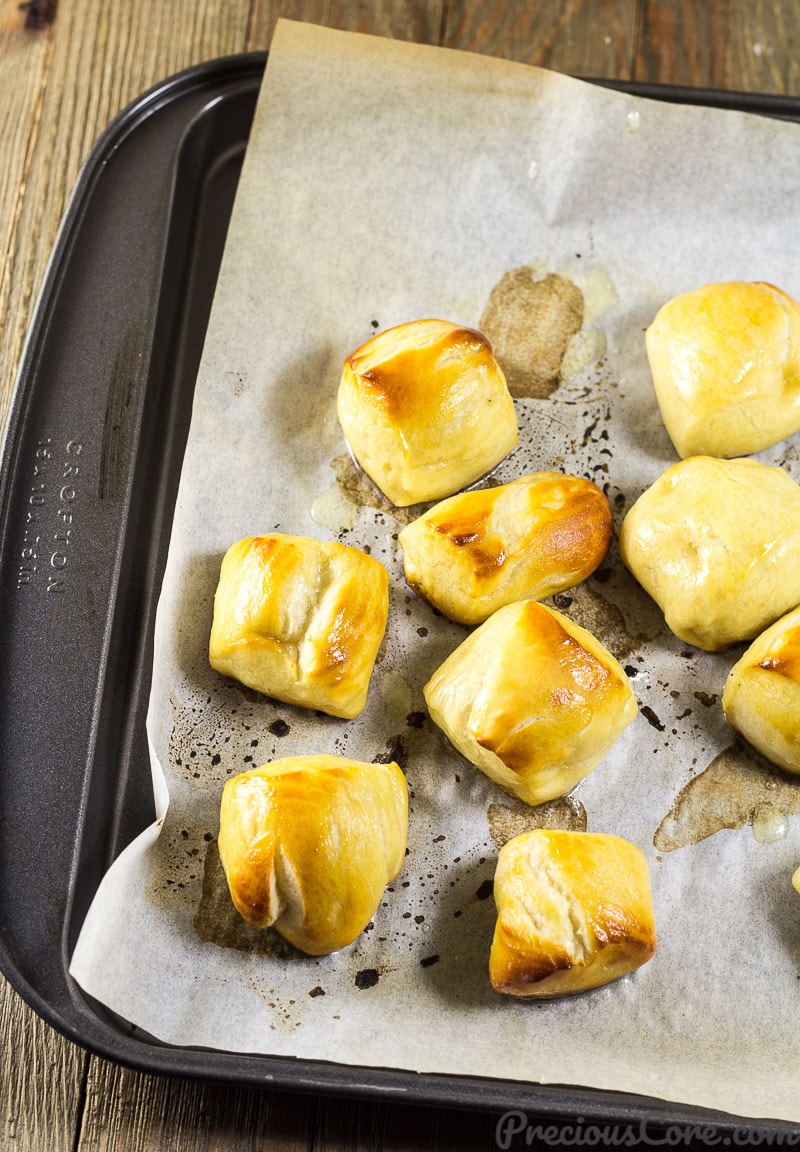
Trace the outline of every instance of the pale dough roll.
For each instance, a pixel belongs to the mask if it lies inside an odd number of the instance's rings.
[[[728,721],[755,748],[776,765],[792,773],[800,773],[800,607],[780,619],[758,637],[731,670],[725,684],[722,703]]]
[[[619,544],[622,560],[663,611],[669,628],[682,640],[708,651],[721,650],[740,640],[751,639],[780,616],[800,603],[800,487],[783,470],[748,459],[726,461],[709,457],[691,457],[669,468],[633,505],[620,528]]]
[[[215,602],[209,649],[210,664],[218,671],[266,695],[342,718],[355,718],[365,706],[371,674],[388,619],[388,573],[380,563],[358,549],[337,543],[275,533],[242,539],[231,546],[223,558]]]
[[[481,623],[500,607],[521,599],[541,599],[580,583],[599,565],[606,553],[612,537],[612,514],[604,494],[588,480],[555,472],[541,472],[524,476],[506,485],[462,493],[441,502],[403,530],[398,538],[404,553],[405,576],[413,589],[449,618],[468,625]]]
[[[409,323],[381,332],[349,356],[344,364],[337,401],[340,424],[351,450],[359,464],[395,505],[402,506],[440,498],[467,486],[494,468],[516,445],[518,433],[515,409],[502,371],[486,338],[475,330],[433,318]]]
[[[407,791],[404,777],[397,764],[367,764],[330,755],[287,757],[231,778],[224,787],[220,813],[219,851],[234,905],[245,920],[256,928],[272,927],[299,949],[315,956],[346,948],[363,931],[376,912],[386,886],[399,874],[404,862],[407,832]]]
[[[751,454],[785,439],[800,429],[800,306],[781,290],[767,283],[732,282],[709,285],[672,299],[660,309],[646,334],[646,345],[656,394],[664,423],[680,456],[707,455],[728,458]]]
[[[431,716],[460,753],[503,788],[533,806],[565,794],[598,765],[638,711],[628,679],[616,660],[593,635],[566,617],[534,601],[523,601],[501,608],[467,638],[438,669],[423,690]]]
[[[498,918],[490,954],[489,973],[494,990],[518,997],[547,998],[577,993],[608,983],[643,965],[655,954],[657,943],[648,865],[639,848],[616,835],[541,829],[517,836],[500,850],[494,884]]]

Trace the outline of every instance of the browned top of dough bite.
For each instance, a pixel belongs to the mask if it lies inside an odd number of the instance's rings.
[[[535,540],[539,568],[557,561],[561,567],[578,564],[588,555],[603,554],[609,543],[611,532],[611,514],[606,499],[595,485],[558,473],[538,473],[526,493],[527,508],[517,510],[516,520],[520,526],[530,525],[530,542],[521,531],[518,548]],[[470,557],[475,577],[481,582],[498,573],[509,557],[504,538],[489,524],[497,501],[505,489],[490,488],[461,494],[458,505],[449,507],[441,518],[431,515],[431,524],[436,533],[445,537],[465,555]]]
[[[493,753],[513,772],[527,772],[539,756],[542,734],[536,721],[519,725],[519,702],[529,695],[528,678],[547,668],[547,695],[552,705],[552,715],[563,715],[571,730],[578,716],[583,716],[583,723],[577,726],[588,728],[596,711],[602,709],[606,701],[629,690],[615,669],[610,667],[566,630],[553,612],[534,601],[528,601],[521,612],[513,638],[513,651],[507,654],[505,665],[506,692],[498,695],[485,727],[476,735],[477,743]]]
[[[465,353],[470,353],[470,367],[473,372],[482,366],[495,371],[495,363],[491,345],[481,333],[471,328],[450,326],[440,321],[421,321],[416,324],[413,343],[408,338],[409,326],[404,326],[400,339],[399,329],[390,329],[372,339],[347,357],[345,364],[360,377],[365,387],[394,423],[401,425],[426,420],[434,403],[447,407],[457,405],[462,389]],[[426,379],[426,388],[420,388],[420,379]]]
[[[800,684],[800,624],[777,636],[770,646],[768,651],[756,666],[774,672]]]

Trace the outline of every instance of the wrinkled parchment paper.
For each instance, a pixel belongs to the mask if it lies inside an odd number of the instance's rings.
[[[713,280],[763,278],[800,297],[797,248],[800,139],[796,126],[733,113],[657,104],[500,60],[282,22],[276,33],[238,195],[201,368],[159,612],[149,726],[158,821],[121,855],[105,879],[83,928],[71,970],[84,989],[164,1042],[435,1072],[576,1084],[641,1093],[756,1117],[800,1120],[798,1065],[800,902],[788,880],[800,856],[797,824],[778,843],[758,844],[749,825],[670,851],[657,851],[652,838],[679,791],[732,742],[718,702],[727,671],[740,651],[709,656],[678,642],[612,551],[599,574],[561,602],[606,641],[629,671],[642,711],[600,767],[575,791],[573,812],[585,811],[589,829],[620,834],[639,844],[650,861],[660,945],[656,959],[631,977],[576,999],[534,1004],[499,997],[488,987],[487,962],[495,916],[491,890],[498,827],[523,818],[522,808],[449,750],[425,715],[421,685],[467,633],[415,599],[403,582],[395,516],[338,487],[332,464],[346,453],[333,408],[341,361],[379,328],[429,315],[478,326],[493,290],[513,268],[560,275],[582,290],[586,308],[572,369],[549,396],[518,399],[520,444],[491,482],[550,467],[587,475],[605,488],[617,518],[675,457],[658,415],[644,353],[643,330],[667,298]],[[215,849],[220,791],[228,776],[276,757],[309,751],[401,759],[411,794],[410,854],[366,933],[349,949],[327,958],[301,958],[272,937],[238,928],[221,897]],[[220,558],[232,540],[274,529],[368,546],[391,572],[391,617],[363,716],[346,723],[268,700],[210,672],[205,651]],[[760,455],[800,477],[798,446],[790,441]]]

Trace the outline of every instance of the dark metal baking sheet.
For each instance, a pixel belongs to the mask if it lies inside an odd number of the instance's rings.
[[[171,78],[132,104],[99,139],[81,175],[60,232],[26,344],[6,434],[0,478],[0,897],[0,968],[15,988],[52,1026],[95,1053],[149,1071],[246,1084],[496,1110],[521,1109],[528,1115],[650,1125],[653,1132],[672,1124],[715,1123],[719,1134],[733,1134],[736,1121],[726,1116],[639,1097],[566,1086],[538,1086],[485,1079],[431,1075],[167,1046],[118,1018],[83,994],[68,974],[68,962],[83,918],[104,872],[116,856],[154,817],[145,727],[154,617],[189,419],[194,382],[238,176],[266,60],[265,54],[248,54],[205,63]],[[800,120],[800,101],[618,83],[632,94],[719,106]],[[760,1130],[789,1131],[785,1124],[758,1121]]]

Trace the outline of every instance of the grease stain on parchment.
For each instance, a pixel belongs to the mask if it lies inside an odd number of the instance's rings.
[[[652,637],[629,633],[623,612],[588,583],[584,583],[558,594],[544,602],[572,619],[575,623],[589,631],[603,643],[617,660],[622,660]]]
[[[152,857],[157,863],[145,892],[146,899],[157,908],[174,910],[176,904],[192,906],[197,900],[202,881],[205,848],[214,835],[201,825],[194,825],[187,823],[183,826],[165,828],[151,849]]]
[[[331,460],[330,465],[334,473],[338,487],[344,499],[357,508],[368,507],[390,515],[400,523],[407,524],[420,516],[421,506],[397,507],[386,497],[371,479],[354,461],[348,453],[342,453]]]
[[[584,301],[584,326],[593,324],[619,301],[619,296],[611,278],[604,268],[592,267],[586,270],[582,283],[582,289]]]
[[[571,380],[602,359],[607,351],[607,343],[605,335],[600,328],[593,327],[583,328],[570,339],[561,362],[560,374],[561,380]]]
[[[587,814],[581,802],[570,796],[565,796],[531,808],[521,803],[513,807],[509,804],[491,803],[486,811],[490,834],[498,850],[516,836],[537,829],[553,829],[573,831],[587,831]]]
[[[280,976],[270,975],[267,966],[255,960],[253,966],[246,976],[247,982],[266,1010],[269,1029],[287,1036],[294,1034],[303,1025],[305,1011],[320,994],[325,995],[324,989],[318,984],[319,972],[312,967],[308,973],[309,988],[306,995],[299,991],[293,995],[283,986]],[[314,965],[314,959],[307,957],[303,957],[307,961]]]
[[[339,484],[334,485],[315,496],[310,506],[310,514],[315,523],[326,528],[334,534],[346,531],[352,531],[358,518],[358,506],[345,496]]]
[[[220,858],[216,838],[207,843],[203,869],[202,892],[194,919],[195,932],[201,941],[213,943],[219,946],[271,957],[286,961],[303,959],[302,954],[284,939],[273,928],[259,929],[249,924],[241,917],[233,904]]]
[[[767,808],[775,809],[788,815],[800,813],[800,777],[793,778],[772,767],[739,744],[732,744],[717,755],[705,770],[690,780],[678,794],[669,813],[665,816],[655,834],[653,842],[658,850],[667,852],[699,842],[724,829],[738,829],[759,820],[761,811]]]
[[[223,783],[230,775],[255,767],[262,761],[262,736],[256,734],[259,726],[255,715],[259,707],[258,694],[233,682],[224,685],[219,699],[209,696],[184,704],[172,695],[173,724],[169,744],[168,764],[175,777],[194,787],[204,790],[211,784]]]
[[[415,699],[413,686],[405,676],[397,669],[388,669],[380,674],[378,681],[381,703],[387,723],[394,724],[409,717],[413,712]]]
[[[554,392],[562,379],[562,362],[570,340],[582,329],[584,315],[584,294],[571,280],[553,273],[538,275],[532,267],[520,267],[507,272],[492,289],[479,323],[480,330],[488,338],[505,373],[512,396],[544,399]]]

